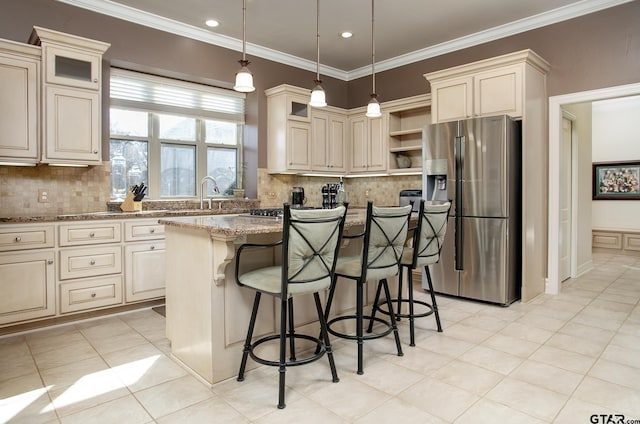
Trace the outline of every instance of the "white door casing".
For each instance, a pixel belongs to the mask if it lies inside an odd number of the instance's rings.
[[[560,201],[560,254],[559,263],[560,267],[559,276],[561,282],[571,277],[572,230],[571,232],[572,214],[572,175],[573,171],[572,160],[573,143],[572,139],[573,125],[573,120],[565,110],[562,122],[562,130],[561,171],[560,188],[561,192]]]
[[[549,225],[548,232],[548,265],[547,280],[545,292],[549,294],[558,294],[560,290],[560,250],[559,243],[560,221],[560,188],[559,182],[561,164],[562,116],[563,118],[562,105],[586,102],[636,95],[640,95],[640,83],[631,84],[607,88],[549,97],[549,214],[548,219]]]

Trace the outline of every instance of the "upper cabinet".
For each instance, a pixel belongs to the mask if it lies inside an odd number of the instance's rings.
[[[387,148],[385,127],[385,115],[378,118],[366,118],[364,110],[352,114],[349,119],[351,140],[349,154],[350,163],[349,170],[351,174],[357,174],[378,173],[387,171],[387,159],[388,153]]]
[[[41,163],[58,164],[93,165],[101,164],[101,86],[102,55],[109,48],[109,44],[38,27],[34,27],[29,43],[41,46],[43,63],[42,93],[43,137]]]
[[[39,149],[38,124],[40,93],[39,87],[41,52],[40,48],[6,40],[0,40],[0,129],[0,162],[12,164],[34,164],[38,162]]]
[[[347,170],[347,160],[348,124],[345,112],[336,108],[327,107],[320,109],[312,109],[311,116],[312,114],[312,148],[311,165],[312,171],[327,173],[333,173],[344,175]]]
[[[431,85],[433,122],[443,122],[481,116],[505,114],[518,118],[524,117],[525,109],[525,99],[529,96],[536,96],[536,92],[527,93],[533,88],[527,81],[545,76],[550,65],[530,49],[427,74],[425,76]]]
[[[268,173],[286,173],[309,172],[311,168],[311,108],[308,104],[310,95],[309,91],[287,85],[282,85],[266,90],[268,114],[267,120],[268,130]]]
[[[431,123],[431,96],[426,94],[384,103],[384,109],[388,117],[388,170],[390,174],[422,174],[422,135],[424,127]]]
[[[352,176],[372,174],[420,174],[422,169],[422,129],[431,122],[431,95],[427,94],[381,103],[382,116],[378,118],[366,118],[364,107],[348,110],[330,106],[323,108],[312,108],[308,106],[310,90],[288,85],[281,85],[266,90],[268,111],[268,172],[316,175],[343,175]]]

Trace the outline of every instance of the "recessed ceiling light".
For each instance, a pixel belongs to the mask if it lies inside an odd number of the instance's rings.
[[[218,27],[220,23],[217,20],[213,19],[209,19],[204,23],[209,27]]]
[[[340,34],[341,37],[347,39],[347,38],[351,38],[353,35],[353,33],[349,31],[345,31]]]

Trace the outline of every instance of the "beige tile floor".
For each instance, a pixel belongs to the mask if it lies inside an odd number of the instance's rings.
[[[433,318],[418,320],[417,347],[408,347],[407,322],[401,322],[405,356],[396,357],[391,337],[365,343],[365,375],[355,374],[355,344],[343,340],[335,342],[335,355],[341,382],[332,384],[326,360],[287,371],[287,409],[277,411],[277,370],[265,366],[249,373],[242,384],[232,379],[208,388],[169,358],[170,344],[164,336],[164,317],[147,310],[0,338],[0,422],[25,423],[349,423],[591,423],[591,414],[622,414],[628,419],[640,421],[640,258],[594,254],[594,270],[563,285],[562,295],[545,295],[528,304],[516,303],[507,308],[439,297],[444,333],[435,333]]]

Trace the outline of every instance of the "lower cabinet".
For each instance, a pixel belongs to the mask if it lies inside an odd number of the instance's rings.
[[[55,294],[55,273],[54,254],[53,250],[1,254],[0,257],[0,313],[0,325],[27,320],[52,316],[56,315]]]
[[[163,240],[130,244],[125,246],[125,301],[130,302],[146,300],[165,296],[165,244]]]
[[[60,296],[60,312],[63,313],[75,312],[115,305],[122,304],[122,275],[114,275],[112,276],[76,280],[69,282],[63,282],[59,284]]]
[[[38,320],[109,308],[165,297],[165,256],[164,225],[159,224],[157,219],[130,218],[119,220],[105,220],[65,221],[53,223],[0,225],[0,328]]]

